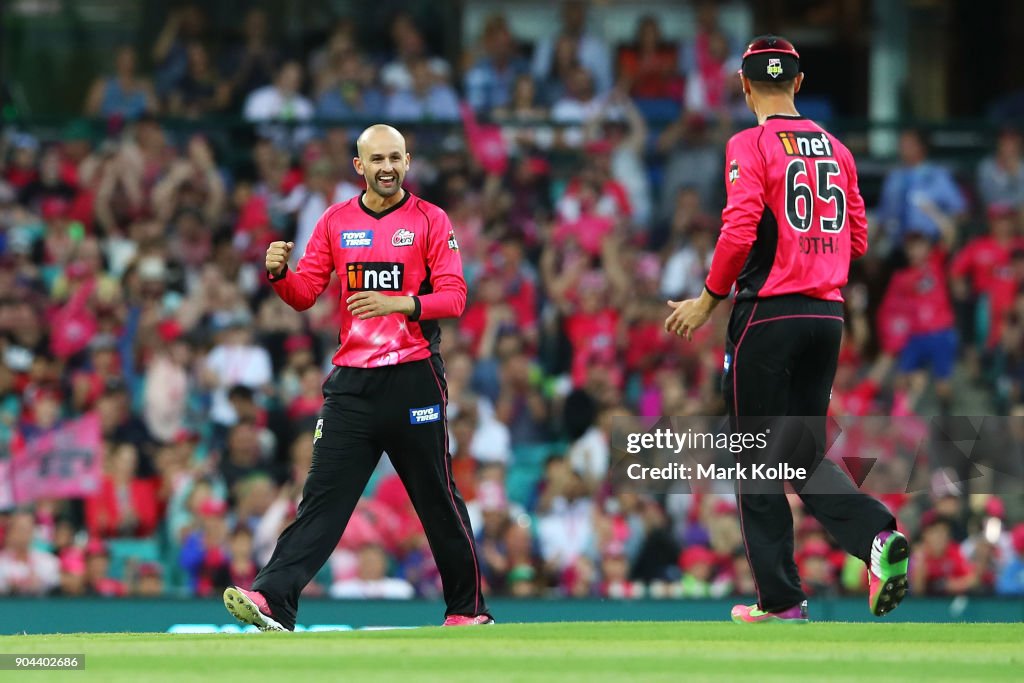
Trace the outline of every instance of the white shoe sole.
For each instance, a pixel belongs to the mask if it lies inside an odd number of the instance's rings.
[[[223,599],[226,609],[241,623],[255,626],[262,631],[288,631],[282,625],[272,618],[262,613],[256,604],[243,593],[235,587],[229,587],[224,591]]]

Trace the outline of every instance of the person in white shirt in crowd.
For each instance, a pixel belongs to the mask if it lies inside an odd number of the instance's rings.
[[[581,476],[588,492],[595,493],[607,476],[611,460],[611,435],[614,417],[628,417],[631,412],[623,408],[607,408],[600,413],[594,423],[575,441],[570,446],[566,457],[573,471]]]
[[[228,398],[229,389],[238,384],[260,392],[270,385],[273,377],[271,359],[266,349],[254,343],[248,320],[236,315],[221,334],[221,339],[205,360],[205,376],[207,383],[213,390],[213,402],[209,417],[216,423],[223,426],[231,426],[238,420],[237,415]]]
[[[332,584],[329,593],[331,597],[342,599],[411,599],[415,594],[415,588],[405,579],[388,576],[388,556],[379,545],[368,544],[359,549],[356,577],[339,580]]]
[[[254,90],[246,98],[243,109],[243,116],[246,121],[255,123],[270,122],[293,123],[306,121],[313,118],[315,109],[312,102],[301,93],[303,70],[300,62],[292,60],[284,63],[278,70],[272,84]],[[291,132],[286,128],[278,126],[263,129],[264,135],[281,143],[286,143],[290,140],[295,146],[312,137],[312,130],[308,127],[300,127]]]
[[[303,75],[301,64],[296,61],[288,61],[280,67],[272,84],[256,89],[247,96],[244,106],[244,118],[250,122],[273,121],[302,121],[312,118],[314,110],[312,103],[300,92]]]
[[[564,463],[549,463],[547,481],[541,504],[545,512],[539,515],[537,525],[537,536],[542,559],[549,568],[557,573],[571,566],[593,546],[594,534],[593,518],[595,511],[593,500],[586,495],[586,485],[582,477]]]
[[[596,94],[592,75],[583,66],[575,66],[571,71],[567,79],[565,91],[552,107],[550,114],[553,121],[562,124],[582,124],[597,115],[604,100]],[[578,147],[584,142],[584,133],[582,127],[568,127],[561,131],[562,144],[568,147]]]
[[[3,548],[0,552],[0,594],[17,595],[44,595],[54,590],[60,584],[60,574],[59,561],[55,555],[32,548],[35,526],[33,514],[27,511],[18,511],[9,516]]]

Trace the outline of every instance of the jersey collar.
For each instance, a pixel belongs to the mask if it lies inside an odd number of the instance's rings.
[[[780,119],[787,120],[802,120],[807,118],[801,115],[774,114],[773,114],[766,117],[765,121],[766,120]]]
[[[397,203],[380,212],[376,212],[370,209],[364,204],[363,199],[365,192],[361,193],[358,199],[359,208],[371,217],[378,220],[397,210],[406,204],[412,195],[409,191],[405,190],[403,198]]]

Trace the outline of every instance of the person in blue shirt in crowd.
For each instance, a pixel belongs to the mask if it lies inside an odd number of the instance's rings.
[[[876,217],[889,240],[891,250],[900,251],[906,235],[913,233],[926,235],[934,244],[945,234],[954,230],[956,221],[966,208],[966,201],[948,169],[928,161],[928,145],[924,132],[919,130],[907,130],[901,133],[899,144],[900,167],[890,172],[885,179]]]

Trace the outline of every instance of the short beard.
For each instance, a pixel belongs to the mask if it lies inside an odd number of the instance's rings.
[[[383,197],[390,197],[396,195],[401,189],[403,179],[396,175],[395,178],[395,182],[392,188],[383,188],[376,179],[373,179],[370,184],[374,192]]]

